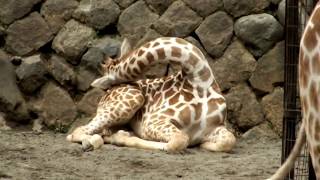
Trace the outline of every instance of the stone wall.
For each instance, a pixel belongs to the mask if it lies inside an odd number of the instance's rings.
[[[277,134],[281,134],[284,63],[284,48],[283,33],[285,0],[227,0],[100,0],[0,0],[0,110],[7,121],[23,123],[42,122],[48,127],[63,131],[73,123],[79,121],[83,117],[90,117],[94,114],[97,101],[103,94],[102,90],[91,88],[90,82],[101,75],[100,64],[106,56],[113,57],[117,55],[121,41],[126,36],[136,47],[155,38],[163,36],[175,36],[184,38],[196,45],[204,52],[221,87],[227,99],[228,107],[228,120],[230,127],[241,134],[251,130],[271,127]],[[169,67],[169,72],[166,65],[157,65],[145,74],[148,77],[162,76],[175,71],[175,67]]]

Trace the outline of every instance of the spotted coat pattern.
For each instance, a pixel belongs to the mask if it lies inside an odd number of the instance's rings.
[[[101,134],[107,143],[151,149],[159,149],[171,151],[176,151],[184,149],[188,146],[197,144],[201,144],[201,147],[213,151],[230,151],[235,143],[235,136],[225,127],[226,111],[226,103],[225,99],[222,95],[207,61],[201,51],[196,47],[183,39],[177,38],[164,37],[153,40],[133,51],[126,53],[118,59],[114,60],[109,59],[104,68],[105,72],[104,76],[94,81],[92,85],[99,88],[108,89],[106,94],[100,101],[95,118],[87,125],[73,132],[67,139],[74,142],[83,140],[94,134]],[[182,66],[182,71],[170,76],[161,78],[140,80],[140,75],[155,63],[168,63]],[[124,124],[130,124],[134,134],[126,133],[122,131],[114,132],[108,132],[115,127]],[[126,47],[125,41],[121,48],[122,54]]]

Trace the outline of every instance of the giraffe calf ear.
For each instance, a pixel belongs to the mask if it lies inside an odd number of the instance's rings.
[[[125,38],[122,43],[120,50],[120,55],[119,59],[120,59],[130,52],[131,50],[131,46],[128,39],[126,38]]]

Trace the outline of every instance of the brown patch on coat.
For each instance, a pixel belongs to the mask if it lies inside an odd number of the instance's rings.
[[[171,49],[171,53],[172,57],[177,57],[178,58],[182,56],[181,49],[177,47],[174,47],[174,45]]]

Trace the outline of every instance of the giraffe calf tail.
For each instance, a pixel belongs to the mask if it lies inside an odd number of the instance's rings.
[[[274,175],[267,179],[270,180],[281,180],[285,178],[285,177],[290,171],[294,165],[296,159],[299,155],[301,151],[303,145],[305,144],[306,140],[306,135],[305,130],[304,123],[302,123],[300,129],[299,128],[299,133],[295,144],[289,156],[279,169],[278,169]]]

